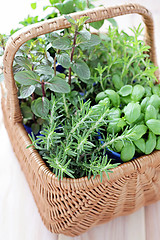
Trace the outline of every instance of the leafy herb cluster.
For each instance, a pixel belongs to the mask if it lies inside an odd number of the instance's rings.
[[[129,35],[123,31],[119,31],[115,21],[110,19],[111,25],[107,30],[107,34],[91,34],[90,27],[86,22],[89,17],[82,17],[76,21],[68,15],[64,16],[71,24],[71,28],[54,32],[31,40],[24,44],[17,53],[14,61],[13,70],[18,89],[18,95],[23,118],[23,124],[32,128],[31,138],[33,145],[59,179],[65,177],[77,178],[85,176],[91,177],[99,174],[102,180],[103,171],[107,174],[115,167],[121,163],[143,154],[149,154],[155,149],[160,150],[160,133],[157,128],[160,124],[160,90],[159,85],[153,85],[156,80],[154,73],[157,69],[149,59],[149,49],[139,37],[142,32],[141,26],[131,29],[133,35]],[[89,1],[66,0],[61,2],[50,0],[50,6],[46,6],[44,10],[48,8],[58,9],[45,18],[55,17],[59,14],[65,14],[92,6]],[[120,161],[107,157],[110,150],[118,152],[121,157]],[[38,18],[28,18],[21,23],[25,25],[38,21]],[[89,24],[97,29],[102,26],[104,21]],[[32,3],[32,8],[36,8],[36,4]]]

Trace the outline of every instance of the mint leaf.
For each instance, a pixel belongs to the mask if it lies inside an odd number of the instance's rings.
[[[34,11],[35,10],[37,5],[36,2],[35,3],[31,3],[31,7]]]
[[[48,99],[45,97],[41,97],[43,98],[39,98],[33,101],[31,105],[31,109],[33,113],[37,116],[43,118],[44,120],[49,112],[49,107],[50,103]]]
[[[63,53],[61,54],[56,54],[57,62],[59,62],[59,64],[63,66],[65,68],[69,68],[71,64],[70,57],[67,53]]]
[[[90,40],[84,43],[82,43],[79,45],[82,49],[83,50],[87,49],[87,48],[95,46],[101,43],[101,40],[99,36],[92,34],[91,33],[91,37]]]
[[[15,56],[15,62],[19,65],[23,67],[27,70],[31,70],[32,66],[31,62],[30,64],[29,58],[28,60],[26,57],[21,56],[17,56],[16,58]]]
[[[88,66],[84,61],[80,60],[79,60],[75,63],[73,63],[72,67],[71,67],[73,71],[74,72],[75,72],[80,79],[89,79],[90,77],[90,70]]]
[[[72,48],[71,43],[71,42],[68,37],[61,37],[63,38],[59,38],[53,41],[52,45],[54,49],[55,48],[61,50],[67,50]]]
[[[102,21],[92,22],[94,23],[89,23],[89,25],[97,30],[99,30],[102,26],[104,24],[104,20],[100,20]]]
[[[41,75],[46,75],[49,76],[47,75],[51,76],[54,75],[54,71],[50,66],[46,65],[41,65],[37,66],[37,67],[35,71],[36,72]]]
[[[64,79],[54,76],[56,77],[53,77],[50,81],[46,83],[46,86],[52,91],[62,93],[66,93],[70,92],[70,86]]]
[[[20,90],[20,96],[17,98],[21,99],[29,97],[35,90],[35,85],[30,85],[32,86],[22,86]]]
[[[90,40],[91,38],[91,33],[89,31],[85,30],[82,30],[78,32],[87,40]]]
[[[32,71],[28,70],[29,71],[21,71],[16,73],[14,77],[15,77],[15,80],[19,83],[23,85],[36,85],[40,80],[40,78],[38,74]]]

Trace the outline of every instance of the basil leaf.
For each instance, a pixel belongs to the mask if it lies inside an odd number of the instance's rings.
[[[91,38],[91,33],[89,31],[85,30],[81,30],[80,32],[79,30],[79,34],[81,34],[86,40],[90,40]]]
[[[155,149],[156,145],[156,137],[154,133],[149,131],[148,138],[146,142],[146,145],[145,154],[149,154]]]
[[[104,91],[104,92],[111,101],[113,105],[113,106],[118,107],[119,107],[120,103],[120,98],[118,94],[117,95],[117,91],[116,93],[115,91],[111,89],[108,89]]]
[[[156,119],[148,119],[150,120],[146,121],[146,124],[151,131],[156,135],[160,135],[160,120]]]
[[[129,130],[128,130],[127,134],[130,139],[135,141],[136,140],[140,139],[147,131],[147,127],[143,124],[139,124],[141,125],[138,125]]]
[[[145,92],[145,88],[142,86],[137,84],[137,85],[134,86],[133,89],[131,97],[134,102],[136,102],[140,101],[143,96],[144,96]]]
[[[129,103],[124,109],[124,112],[126,120],[130,123],[132,123],[136,121],[140,116],[141,112],[141,108],[139,104],[140,103],[131,103],[133,102]]]
[[[130,85],[126,85],[124,86],[120,89],[118,93],[122,96],[127,96],[131,94],[132,92],[132,86]]]
[[[135,147],[133,143],[131,142],[125,142],[123,147],[121,151],[121,157],[122,161],[126,162],[130,160],[134,157],[135,151]]]

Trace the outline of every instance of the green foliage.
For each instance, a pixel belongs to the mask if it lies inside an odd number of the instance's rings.
[[[145,45],[143,41],[139,39],[142,31],[141,27],[131,29],[133,35],[128,35],[123,31],[119,31],[115,19],[110,19],[111,26],[107,29],[107,34],[92,35],[89,26],[93,27],[98,30],[103,25],[104,21],[86,24],[89,18],[85,16],[75,21],[70,15],[63,15],[70,24],[71,28],[54,32],[29,41],[20,48],[16,55],[13,66],[14,76],[17,84],[21,110],[23,115],[23,123],[31,127],[33,132],[30,137],[33,145],[55,174],[60,180],[64,177],[79,178],[84,176],[93,177],[100,175],[101,181],[104,173],[108,176],[112,169],[120,164],[107,156],[107,149],[120,153],[122,161],[126,162],[142,154],[150,154],[155,148],[160,150],[159,130],[160,126],[160,90],[159,86],[153,86],[156,79],[154,73],[157,69],[149,59],[149,47]],[[49,0],[50,5],[44,7],[44,11],[47,7],[53,10],[45,19],[85,9],[93,6],[89,1],[79,0]],[[25,26],[39,21],[38,17],[29,17],[20,23]],[[32,3],[31,8],[36,9],[36,3]],[[63,67],[63,73],[59,71],[58,67]],[[102,138],[99,139],[99,132]],[[2,48],[6,44],[1,44]]]

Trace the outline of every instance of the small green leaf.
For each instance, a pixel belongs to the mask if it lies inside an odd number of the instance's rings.
[[[99,36],[92,34],[91,35],[91,39],[90,40],[85,42],[86,43],[82,43],[79,45],[82,49],[86,49],[97,45],[101,43],[101,40]]]
[[[20,96],[17,98],[22,99],[23,99],[28,97],[32,95],[31,94],[35,91],[35,85],[32,85],[28,86],[21,86],[20,92]]]
[[[149,119],[146,123],[146,124],[151,131],[156,135],[160,135],[160,120],[156,119]]]
[[[90,70],[88,66],[85,62],[81,60],[77,60],[77,62],[75,63],[73,63],[72,67],[71,67],[73,71],[73,73],[74,71],[81,80],[81,78],[84,79],[89,79],[90,77]]]
[[[35,68],[35,72],[36,72],[41,75],[45,75],[50,76],[54,75],[54,71],[50,66],[46,65],[38,65],[36,69]]]
[[[46,86],[52,91],[62,93],[69,93],[70,91],[70,86],[64,79],[54,76],[56,77],[53,77],[50,81],[46,83]]]
[[[15,80],[19,83],[23,85],[36,85],[40,80],[40,78],[38,74],[32,71],[28,70],[29,71],[21,71],[16,73],[14,77],[15,77]]]
[[[154,94],[155,95],[152,95],[147,103],[147,105],[152,105],[157,109],[159,109],[160,105],[160,97],[158,95]]]
[[[104,24],[104,20],[100,20],[102,21],[92,22],[94,23],[89,23],[89,25],[97,30],[99,30],[102,26]]]
[[[27,70],[31,70],[32,66],[31,62],[30,61],[30,60],[23,56],[19,56],[15,57],[15,62],[19,65],[23,67]]]
[[[36,2],[35,3],[31,3],[31,7],[34,11],[35,10],[37,5]]]
[[[59,38],[53,41],[52,45],[54,49],[55,48],[61,50],[67,50],[72,48],[71,43],[71,42],[68,37],[61,37],[63,38]]]
[[[74,9],[74,7],[73,0],[66,0],[64,1],[62,2],[64,3],[58,3],[54,4],[54,7],[58,9],[61,15],[64,14],[68,14],[74,12],[75,7]]]
[[[122,161],[126,162],[130,160],[134,157],[135,151],[135,147],[133,143],[131,142],[125,142],[123,147],[121,151],[121,157]]]
[[[118,93],[122,96],[127,96],[131,94],[132,92],[132,86],[130,85],[126,85],[122,87],[121,88]]]
[[[56,54],[57,62],[59,62],[59,64],[63,66],[65,68],[69,68],[71,64],[70,57],[67,53],[63,53],[61,54]]]
[[[119,75],[115,74],[114,76],[113,74],[112,81],[116,89],[118,90],[122,88],[124,84]]]
[[[89,18],[88,16],[84,16],[79,19],[77,19],[77,22],[79,26],[83,26]]]
[[[115,19],[111,18],[106,20],[109,21],[112,25],[112,26],[117,28],[118,26],[117,21],[116,23]]]
[[[111,89],[107,89],[106,91],[105,89],[105,94],[108,96],[111,101],[113,105],[113,106],[118,107],[119,107],[120,102],[120,98],[118,94],[118,93]]]
[[[158,136],[157,139],[156,146],[156,150],[160,150],[160,136]]]
[[[139,104],[140,103],[134,103],[133,102],[129,103],[124,109],[124,112],[126,120],[130,123],[132,123],[136,121],[140,116],[141,112],[141,108]]]
[[[119,140],[114,143],[114,147],[116,152],[121,152],[121,151],[123,147],[123,141]]]
[[[35,123],[34,122],[31,126],[31,128],[34,134],[38,134],[38,133],[40,129],[40,128],[39,124]]]
[[[21,110],[23,117],[24,118],[25,118],[29,120],[31,120],[33,117],[33,113],[31,112],[31,108],[29,106],[23,105],[21,106]]]
[[[89,31],[85,30],[81,30],[80,32],[79,30],[79,34],[81,34],[86,40],[90,40],[91,38],[91,33]]]
[[[143,124],[140,124],[136,126],[129,130],[128,130],[127,134],[130,139],[135,141],[136,140],[140,139],[147,131],[147,127]]]
[[[49,112],[49,107],[50,103],[48,99],[45,97],[41,97],[43,98],[39,98],[33,101],[31,105],[31,109],[33,113],[37,116],[43,118],[41,119],[45,119],[47,116]]]
[[[145,121],[148,121],[150,119],[157,119],[157,112],[154,106],[152,105],[148,105],[145,112]]]
[[[145,146],[146,148],[145,140],[142,138],[139,139],[134,141],[135,146],[139,149],[140,149],[141,152],[145,153]]]
[[[149,154],[155,149],[156,145],[156,137],[154,133],[149,131],[148,138],[146,142],[146,145],[145,154]]]
[[[134,86],[133,89],[131,96],[132,100],[135,102],[136,102],[140,101],[143,96],[144,96],[145,92],[145,88],[142,86],[137,84],[137,85]]]
[[[105,92],[102,92],[98,93],[95,99],[96,102],[100,102],[98,101],[105,99],[107,95],[106,96]]]
[[[74,25],[76,24],[76,20],[72,18],[72,17],[68,15],[64,15],[64,16],[67,20],[69,22]]]

